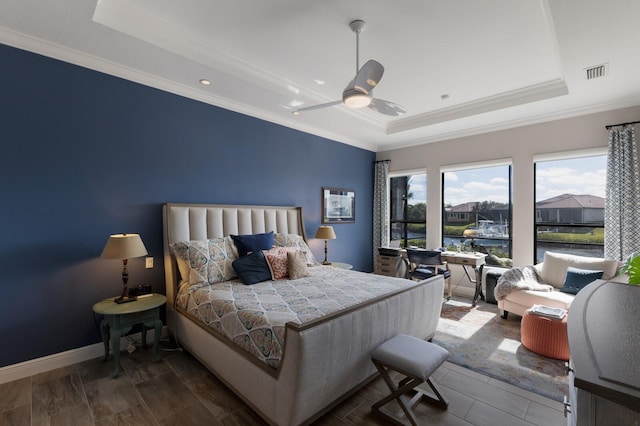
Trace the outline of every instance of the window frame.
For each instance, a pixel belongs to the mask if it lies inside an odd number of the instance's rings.
[[[513,173],[513,162],[511,158],[505,158],[489,161],[477,162],[473,162],[444,166],[440,168],[441,178],[441,245],[445,248],[445,229],[447,218],[447,214],[445,206],[445,173],[463,171],[486,168],[500,167],[507,166],[508,182],[508,223],[507,227],[509,236],[508,241],[508,255],[509,259],[513,259]]]
[[[557,153],[551,153],[533,156],[533,207],[534,211],[533,234],[533,247],[534,263],[539,263],[543,261],[544,255],[542,259],[538,259],[538,227],[545,227],[582,228],[601,228],[606,231],[604,221],[600,224],[599,222],[566,223],[562,222],[538,222],[537,193],[537,173],[538,171],[537,164],[544,162],[568,160],[577,160],[581,158],[598,157],[607,156],[608,152],[606,147],[572,151],[568,151]],[[566,245],[578,245],[582,243],[573,243],[567,242]],[[605,205],[606,203],[606,192],[605,194]]]
[[[389,221],[389,240],[394,241],[393,236],[394,224],[402,224],[402,237],[399,239],[400,243],[400,247],[406,248],[409,240],[408,235],[408,224],[417,224],[425,226],[425,231],[424,240],[426,245],[426,214],[427,216],[426,208],[428,196],[426,193],[424,198],[425,208],[425,214],[424,221],[406,220],[407,216],[409,204],[405,198],[403,209],[403,217],[406,219],[398,220],[393,220],[392,214],[393,208],[393,202],[392,191],[393,187],[391,183],[391,179],[398,178],[407,178],[406,186],[410,177],[417,175],[424,175],[426,184],[427,175],[426,170],[410,170],[408,171],[396,172],[392,174],[389,174],[389,206],[390,210]]]

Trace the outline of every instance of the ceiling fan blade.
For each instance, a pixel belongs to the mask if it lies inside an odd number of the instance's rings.
[[[374,60],[369,60],[359,70],[352,84],[354,89],[362,91],[367,94],[375,87],[378,85],[384,73],[384,67],[378,62]]]
[[[373,98],[370,103],[368,107],[380,113],[391,116],[398,116],[406,113],[407,111],[405,108],[398,104],[388,101],[380,99]]]
[[[292,111],[292,114],[297,115],[302,112],[328,107],[339,104],[341,104],[344,102],[341,100],[336,100],[338,101],[327,102],[329,103],[320,104],[303,108],[295,109],[297,110]]]

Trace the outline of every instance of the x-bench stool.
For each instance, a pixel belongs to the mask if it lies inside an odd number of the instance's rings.
[[[417,419],[413,411],[416,405],[423,399],[445,409],[448,407],[448,403],[430,378],[433,373],[449,356],[449,351],[435,344],[407,335],[397,335],[378,346],[371,354],[372,361],[392,393],[372,405],[372,411],[377,412],[397,424],[405,425],[407,419],[412,425],[417,426]],[[393,400],[397,401],[404,413],[394,413],[382,407]],[[389,373],[390,369],[396,371],[406,376],[396,385]],[[426,381],[434,393],[431,395],[419,389],[413,389]],[[405,394],[413,390],[416,394],[410,399]]]

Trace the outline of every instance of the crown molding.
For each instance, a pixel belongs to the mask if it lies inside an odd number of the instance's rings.
[[[387,134],[392,134],[453,120],[506,108],[568,94],[568,89],[564,80],[556,79],[550,81],[488,97],[468,102],[455,106],[398,120],[390,123],[387,129]]]
[[[511,120],[470,129],[466,129],[458,131],[436,134],[426,137],[418,138],[399,143],[395,143],[391,146],[379,146],[377,151],[378,153],[385,152],[422,145],[467,137],[499,131],[571,118],[625,108],[634,107],[640,105],[640,96],[636,96],[610,102],[594,104],[589,106],[548,113],[516,120]]]

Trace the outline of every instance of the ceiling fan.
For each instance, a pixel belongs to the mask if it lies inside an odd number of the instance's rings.
[[[298,115],[302,112],[323,108],[343,103],[349,108],[356,109],[367,107],[380,113],[391,116],[398,116],[407,112],[405,108],[395,103],[373,97],[372,91],[379,84],[384,72],[384,67],[378,62],[374,60],[369,60],[360,69],[359,64],[359,35],[363,30],[366,23],[362,20],[354,20],[349,25],[352,31],[356,33],[356,74],[354,78],[343,91],[342,100],[301,108],[293,111],[293,115]]]

